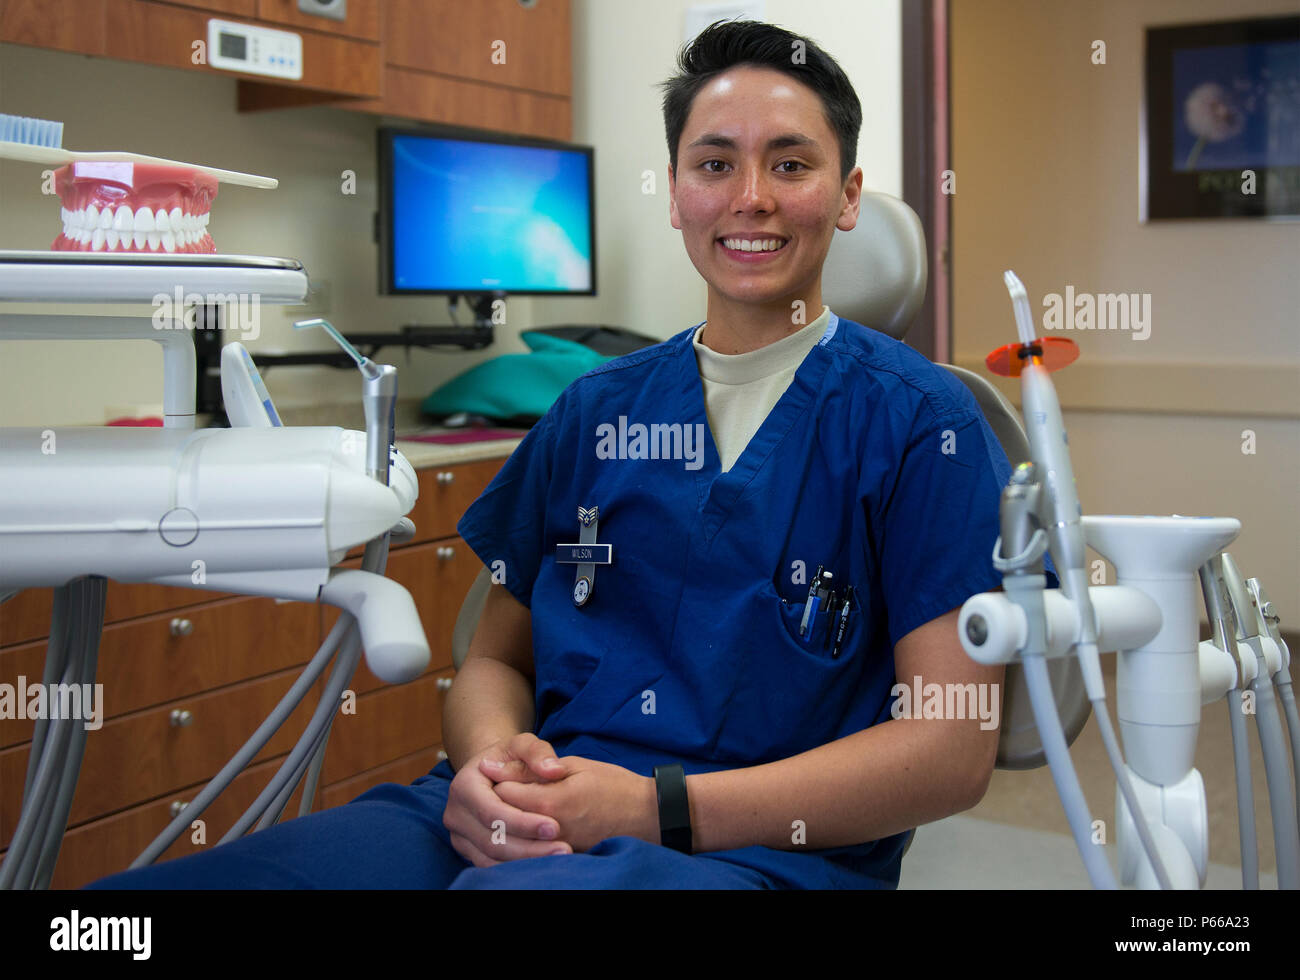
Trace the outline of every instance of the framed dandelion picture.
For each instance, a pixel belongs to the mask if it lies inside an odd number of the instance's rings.
[[[1146,37],[1145,94],[1141,149],[1140,215],[1142,220],[1233,217],[1295,218],[1300,215],[1300,16],[1147,28]]]

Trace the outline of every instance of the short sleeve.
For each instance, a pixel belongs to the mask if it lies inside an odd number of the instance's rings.
[[[531,595],[540,566],[545,538],[545,518],[556,444],[555,436],[557,408],[553,407],[529,432],[484,491],[465,513],[457,527],[458,532],[483,563],[520,603],[531,609]]]
[[[992,567],[991,554],[998,535],[999,496],[1010,475],[1010,464],[987,423],[979,413],[961,412],[942,418],[908,443],[897,467],[892,489],[877,515],[869,515],[876,532],[877,560],[886,607],[891,647],[914,629],[952,610],[974,594],[998,588],[1002,576]]]

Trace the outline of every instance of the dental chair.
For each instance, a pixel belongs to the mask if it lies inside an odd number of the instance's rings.
[[[902,341],[924,301],[928,280],[927,250],[922,223],[910,207],[894,196],[876,192],[863,192],[858,223],[852,232],[837,232],[824,267],[822,281],[823,300],[837,315],[863,324]],[[999,769],[1024,770],[1046,765],[1046,757],[1033,716],[1022,666],[1013,664],[1006,667],[1000,734],[996,765]],[[967,369],[944,364],[971,392],[1012,465],[1031,458],[1028,442],[1016,409],[991,383]],[[1084,726],[1091,710],[1076,657],[1050,659],[1048,672],[1067,743],[1072,745]],[[458,670],[465,658],[491,586],[490,573],[485,567],[473,582],[455,623],[452,640],[454,665]]]

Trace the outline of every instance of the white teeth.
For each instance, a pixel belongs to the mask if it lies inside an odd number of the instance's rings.
[[[162,246],[165,251],[170,253],[175,251],[177,242],[175,234],[169,231],[161,233],[160,237]]]
[[[144,248],[148,235],[148,233],[137,228],[134,232],[133,240],[135,248],[138,250]]]
[[[98,226],[99,214],[99,209],[93,203],[85,209],[83,227],[92,229]]]
[[[182,229],[183,213],[179,207],[173,207],[169,213],[169,220],[170,229],[174,232],[178,232]],[[159,231],[163,230],[160,226]]]
[[[98,251],[103,249],[105,241],[105,231],[101,228],[97,228],[93,231],[91,243],[92,250]]]
[[[161,240],[158,232],[152,232],[147,235],[147,240],[150,250],[156,251],[159,249]]]
[[[98,229],[106,231],[112,227],[113,217],[113,211],[111,207],[106,207],[100,212],[98,224]]]
[[[116,249],[119,239],[119,231],[111,228],[105,232],[105,239],[108,250]]]
[[[775,251],[780,249],[785,243],[780,239],[759,240],[733,239],[724,239],[723,243],[725,247],[735,250],[748,252],[765,251]]]
[[[141,207],[136,210],[134,217],[134,230],[138,232],[142,231],[146,233],[154,232],[156,229],[155,217],[153,211],[147,207]]]
[[[118,207],[113,217],[111,226],[113,230],[119,233],[124,232],[130,232],[132,229],[133,213],[131,209],[128,205],[123,204]]]
[[[174,230],[168,217],[168,213],[165,209],[159,208],[153,218],[154,224],[154,230],[160,233]]]

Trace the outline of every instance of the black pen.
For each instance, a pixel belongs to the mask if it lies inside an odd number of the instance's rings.
[[[836,635],[835,645],[832,654],[833,659],[838,658],[841,650],[843,638],[846,631],[851,602],[854,592],[851,586],[844,598],[840,613],[840,620]]]

